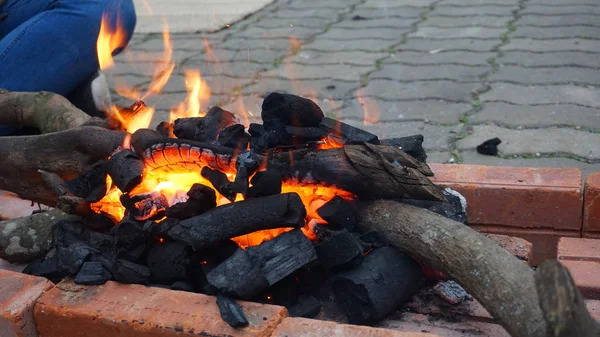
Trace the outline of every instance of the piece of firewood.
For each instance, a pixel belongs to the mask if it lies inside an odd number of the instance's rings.
[[[359,209],[359,221],[358,228],[363,231],[376,231],[394,246],[420,261],[433,267],[456,281],[485,307],[513,337],[546,337],[547,330],[535,287],[533,270],[502,248],[492,240],[478,233],[469,227],[424,209],[388,200],[379,200],[370,202],[361,202]]]
[[[549,336],[558,337],[591,337],[600,336],[600,324],[594,319],[591,316],[587,309],[582,296],[575,284],[568,270],[556,260],[548,260],[541,263],[535,273],[535,284],[539,298],[539,303],[543,313],[545,320],[548,325]]]

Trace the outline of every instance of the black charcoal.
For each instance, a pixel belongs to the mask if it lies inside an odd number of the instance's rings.
[[[104,268],[100,262],[85,262],[82,266],[79,271],[76,275],[74,279],[74,283],[84,285],[101,285],[105,283],[111,278],[111,274]]]
[[[316,252],[320,263],[330,272],[340,271],[340,270],[354,267],[362,263],[364,258],[363,248],[359,240],[345,229],[338,231],[333,231],[321,230],[320,233],[328,232],[328,235],[320,235],[319,240],[315,247]]]
[[[249,323],[240,305],[236,303],[233,299],[222,295],[217,295],[217,304],[220,312],[221,318],[233,328],[237,328],[249,325]]]
[[[305,98],[289,94],[273,92],[266,97],[263,101],[261,115],[265,129],[270,129],[273,124],[282,123],[285,125],[300,127],[311,127],[319,125],[324,116],[323,112],[317,104],[310,100]]]
[[[145,166],[142,158],[140,157],[134,152],[130,150],[123,150],[110,157],[106,167],[106,171],[111,178],[113,182],[122,192],[126,193],[132,190],[136,186],[140,184],[142,180]]]
[[[107,163],[103,161],[100,161],[89,168],[76,178],[65,182],[69,190],[78,197],[82,198],[86,201],[91,203],[96,202],[103,198],[106,194],[107,188],[106,175],[107,177]]]
[[[176,242],[169,242],[167,241],[154,244],[149,251],[146,264],[150,270],[153,282],[169,285],[177,281],[184,280],[187,278],[191,260],[191,249],[187,245]]]
[[[301,300],[297,304],[287,308],[289,313],[289,317],[294,317],[313,318],[318,315],[322,307],[322,303],[313,296],[308,297]]]
[[[236,123],[236,118],[232,113],[215,106],[209,110],[205,117],[197,117],[176,119],[174,123],[173,132],[178,138],[198,141],[203,142],[212,142],[217,141],[217,138],[220,132],[226,128]]]
[[[326,117],[322,119],[322,120],[319,126],[328,133],[328,137],[337,142],[343,144],[356,144],[365,143],[380,144],[379,140],[377,136],[359,128],[354,127],[337,120]]]
[[[207,274],[206,276],[209,283],[222,292],[227,295],[243,299],[251,299],[267,288],[269,284],[262,271],[260,266],[252,261],[246,250],[238,249],[234,254]]]
[[[258,172],[252,177],[251,181],[252,187],[249,188],[247,195],[247,197],[252,198],[262,197],[271,195],[280,194],[282,190],[282,186],[283,180],[281,175],[279,171],[275,170],[267,170]]]
[[[496,156],[498,153],[498,145],[502,142],[498,137],[491,139],[485,141],[481,144],[476,147],[477,152],[480,154],[485,155]]]
[[[395,138],[381,140],[381,145],[392,146],[396,147],[402,151],[408,154],[419,161],[426,163],[427,155],[425,151],[422,146],[424,139],[423,135],[414,135],[405,137]]]
[[[318,215],[324,220],[325,220],[332,229],[346,229],[350,231],[353,231],[358,220],[358,214],[354,206],[339,196],[336,196],[317,210]]]
[[[151,274],[149,268],[143,265],[130,262],[122,259],[117,259],[113,271],[113,277],[115,281],[126,284],[147,284],[150,278]]]

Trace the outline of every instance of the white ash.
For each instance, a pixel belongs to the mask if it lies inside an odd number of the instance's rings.
[[[449,188],[445,188],[444,191],[444,193],[448,194],[453,195],[459,198],[461,204],[462,210],[462,211],[466,213],[467,206],[467,202],[465,197],[458,192]]]

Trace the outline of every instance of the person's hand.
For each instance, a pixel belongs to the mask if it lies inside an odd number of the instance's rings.
[[[8,15],[8,13],[0,13],[0,22],[4,21]],[[0,0],[0,8],[5,4],[6,0]]]

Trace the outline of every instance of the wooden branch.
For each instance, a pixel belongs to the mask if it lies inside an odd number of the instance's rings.
[[[64,131],[34,136],[0,137],[0,189],[10,191],[25,199],[49,205],[54,206],[58,197],[45,183],[40,175],[39,170],[56,173],[64,180],[72,179],[83,172],[89,166],[101,159],[106,159],[115,149],[121,145],[126,133],[97,127],[80,127]]]
[[[91,120],[91,117],[71,104],[66,98],[57,94],[49,92],[11,92],[0,90],[0,125],[25,125],[38,128],[43,133],[57,132],[78,127]]]
[[[548,326],[549,336],[558,337],[585,337],[600,336],[600,324],[592,318],[585,305],[584,301],[571,276],[568,270],[556,260],[548,260],[540,264],[535,274],[535,284],[539,298],[539,303]]]
[[[514,337],[546,337],[546,326],[538,301],[534,280],[534,272],[528,267],[493,241],[468,227],[424,209],[388,200],[380,200],[369,202],[362,202],[359,211],[359,229],[366,231],[376,231],[385,237],[392,245],[440,271],[455,280],[480,302],[502,325]]]
[[[59,220],[79,220],[79,217],[67,214],[57,209],[35,214],[28,216],[0,222],[0,258],[1,258],[13,263],[27,263],[33,260],[44,256],[51,247],[52,239],[52,228]]]

